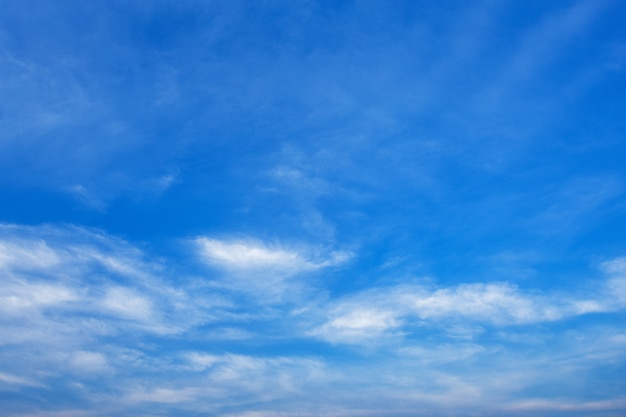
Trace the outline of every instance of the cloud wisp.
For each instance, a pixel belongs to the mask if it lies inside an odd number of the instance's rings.
[[[310,285],[306,282],[296,277],[308,274],[345,263],[353,256],[349,252],[339,251],[328,251],[320,255],[306,249],[287,247],[283,245],[268,244],[254,239],[238,239],[222,240],[206,237],[197,237],[194,242],[200,260],[207,265],[222,271],[226,274],[223,284],[237,291],[259,293],[271,300],[283,299],[286,292],[297,293]]]
[[[124,241],[106,235],[98,231],[79,228],[50,226],[32,227],[1,225],[0,230],[0,269],[2,273],[0,307],[6,320],[5,325],[12,326],[8,317],[19,318],[23,332],[6,332],[2,343],[46,342],[57,337],[47,338],[42,334],[73,335],[78,337],[85,332],[70,322],[78,320],[102,324],[102,328],[114,332],[124,329],[134,329],[156,334],[178,333],[205,320],[211,305],[204,300],[198,305],[190,294],[172,285],[162,274],[162,266],[157,263],[146,261],[142,252]]]
[[[207,413],[218,416],[271,415],[277,408],[285,415],[296,415],[304,408],[323,415],[379,415],[382,408],[366,394],[375,391],[378,402],[401,401],[407,408],[393,408],[393,416],[423,407],[429,410],[475,410],[492,395],[493,412],[531,409],[554,410],[579,404],[609,410],[620,405],[618,397],[598,402],[591,398],[553,403],[535,392],[537,378],[548,380],[566,379],[623,357],[624,333],[614,326],[598,326],[548,335],[535,331],[537,325],[548,326],[591,313],[620,313],[624,307],[624,258],[616,258],[600,265],[607,278],[599,281],[596,292],[586,297],[569,294],[523,290],[507,282],[446,285],[407,284],[371,288],[340,297],[332,297],[321,288],[310,286],[293,296],[289,282],[320,273],[329,274],[349,258],[345,253],[322,252],[324,256],[291,247],[265,244],[258,240],[220,240],[203,237],[195,239],[190,257],[199,258],[222,275],[184,278],[166,260],[152,261],[146,251],[100,231],[68,226],[0,226],[0,330],[4,336],[0,341],[0,390],[25,396],[57,389],[80,398],[86,408],[75,412],[96,416],[137,412]],[[283,292],[283,303],[270,299],[271,290],[253,282],[264,275]],[[299,346],[300,351],[281,352],[281,346]],[[554,346],[537,357],[536,346]],[[325,398],[322,406],[309,393]],[[348,363],[342,362],[346,351],[352,352]],[[580,346],[573,340],[587,340]],[[531,390],[520,398],[521,390]]]
[[[426,326],[449,325],[451,336],[455,334],[455,324],[476,324],[495,327],[519,326],[553,322],[591,313],[616,312],[626,307],[624,296],[623,259],[619,258],[603,264],[603,269],[618,274],[600,282],[597,293],[587,298],[565,294],[547,294],[535,291],[524,291],[507,282],[463,284],[446,288],[435,288],[431,286],[401,285],[371,289],[331,302],[323,314],[324,322],[307,333],[328,342],[356,344],[385,343],[395,336],[407,336]]]

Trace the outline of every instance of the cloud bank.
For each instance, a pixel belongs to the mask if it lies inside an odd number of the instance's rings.
[[[534,389],[536,378],[565,378],[598,363],[607,363],[623,356],[626,334],[617,328],[593,325],[585,330],[567,330],[566,322],[591,314],[622,314],[626,305],[622,289],[626,262],[620,257],[600,264],[605,275],[591,295],[523,290],[507,282],[462,284],[447,286],[430,284],[392,285],[371,288],[341,297],[328,297],[323,289],[310,287],[289,303],[268,305],[241,297],[241,283],[229,288],[220,284],[225,275],[234,279],[262,273],[293,279],[340,264],[346,257],[332,254],[322,258],[249,239],[242,241],[197,238],[189,258],[199,257],[222,275],[168,278],[177,274],[174,263],[152,261],[144,250],[102,232],[70,226],[0,226],[0,268],[2,272],[0,303],[0,358],[6,366],[0,376],[0,388],[26,396],[29,390],[50,391],[59,378],[74,382],[65,388],[91,405],[108,403],[100,413],[84,411],[86,416],[161,408],[210,413],[221,416],[254,414],[271,416],[277,403],[286,415],[296,415],[303,407],[332,415],[370,415],[382,412],[374,401],[356,400],[374,386],[383,402],[401,399],[412,410],[419,406],[470,411],[494,392],[493,413],[534,409],[551,410],[572,409],[609,410],[620,407],[620,400],[553,403],[531,395],[524,403],[508,399],[521,389]],[[275,343],[280,340],[305,347],[323,343],[336,354],[303,353],[244,354],[246,344]],[[345,365],[340,358],[342,349],[362,351]],[[534,331],[536,324],[555,329],[554,337]],[[554,345],[539,357],[531,355],[536,346]],[[323,404],[312,402],[312,390],[325,398]],[[28,362],[27,366],[8,361],[18,355]],[[500,373],[497,387],[492,380],[494,371]],[[228,411],[235,404],[249,411]],[[579,346],[573,340],[590,339]],[[265,325],[273,331],[260,334]],[[307,299],[305,307],[294,302]],[[392,414],[403,415],[401,407]],[[464,380],[472,374],[475,382]]]

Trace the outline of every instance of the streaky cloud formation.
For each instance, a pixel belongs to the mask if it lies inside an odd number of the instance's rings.
[[[551,295],[534,292],[525,293],[509,283],[488,283],[462,284],[452,288],[433,288],[403,285],[369,289],[361,294],[352,295],[346,300],[339,300],[332,305],[328,321],[310,333],[332,342],[362,343],[368,340],[377,340],[394,333],[410,333],[412,327],[422,327],[434,322],[469,322],[500,326],[523,325],[557,321],[585,314],[618,311],[626,307],[621,290],[618,286],[623,285],[622,278],[612,278],[599,284],[600,291],[591,298],[577,299],[565,294]],[[603,264],[603,269],[621,268],[622,258]]]
[[[626,30],[626,6],[618,0],[429,2],[417,0],[309,1],[56,2],[25,0],[0,4],[0,415],[11,417],[207,417],[421,417],[623,417],[626,413],[626,151]]]
[[[350,252],[340,251],[332,251],[320,254],[302,247],[298,252],[296,248],[286,248],[278,245],[264,243],[254,239],[222,240],[213,239],[206,237],[199,237],[194,240],[201,261],[214,268],[222,270],[226,273],[225,278],[220,284],[232,290],[247,293],[253,292],[257,301],[263,299],[267,302],[295,301],[293,299],[302,299],[300,293],[311,291],[312,283],[302,279],[298,275],[315,273],[325,268],[340,265],[349,260],[351,256]]]
[[[585,357],[600,363],[623,357],[626,332],[593,327],[578,335],[566,329],[563,339],[538,358],[530,354],[537,346],[555,342],[555,336],[531,332],[536,322],[548,325],[591,313],[620,314],[626,306],[621,293],[613,289],[623,281],[624,259],[620,257],[600,264],[607,277],[597,282],[597,292],[581,299],[578,294],[552,294],[520,289],[508,283],[460,284],[449,288],[431,285],[398,285],[369,289],[337,299],[317,298],[317,304],[290,314],[291,304],[284,305],[282,313],[267,315],[262,305],[258,305],[259,319],[287,332],[280,336],[256,334],[254,310],[239,311],[235,308],[241,289],[233,288],[200,295],[193,277],[173,283],[164,275],[176,273],[172,266],[150,260],[142,250],[103,232],[75,227],[2,225],[0,244],[2,248],[2,339],[0,359],[20,353],[30,365],[10,365],[0,376],[0,383],[9,389],[49,390],[54,379],[69,378],[82,387],[68,388],[93,405],[105,400],[93,390],[104,384],[117,401],[101,410],[102,414],[162,407],[227,415],[232,400],[256,409],[259,415],[271,415],[265,404],[282,404],[287,415],[296,415],[304,402],[318,413],[345,413],[336,407],[353,407],[356,393],[369,391],[370,374],[392,368],[394,377],[375,383],[379,397],[386,401],[394,398],[419,407],[473,409],[495,389],[500,398],[491,405],[498,412],[529,410],[611,410],[623,400],[558,403],[531,397],[521,402],[505,400],[523,385],[530,389],[538,378],[554,378],[555,366],[565,366],[558,373],[563,376],[581,366],[569,367]],[[198,237],[202,256],[206,250],[230,268],[267,272],[267,268],[283,267],[287,259],[289,273],[306,276],[311,268],[335,262],[323,261],[311,265],[295,252],[256,243],[228,243]],[[305,355],[254,355],[238,353],[238,343],[285,337],[297,333],[301,343],[312,343],[317,339],[370,351],[354,364],[339,367],[335,359],[312,353]],[[205,331],[207,327],[227,324],[249,336],[234,339]],[[477,380],[469,386],[455,375],[457,367],[471,367]],[[427,374],[433,385],[418,395],[412,390],[418,376]],[[364,401],[365,409],[349,411],[354,415],[382,413],[375,402]],[[162,358],[159,347],[185,340],[189,341]],[[327,398],[324,406],[308,402],[311,389]],[[571,344],[566,339],[588,337],[592,331],[594,343]],[[500,374],[497,390],[489,375],[497,369]],[[531,333],[516,341],[520,327]],[[493,361],[491,368],[480,370],[482,361]],[[220,340],[223,348],[206,349]],[[320,289],[308,288],[308,298]],[[506,365],[515,356],[516,367]],[[359,369],[361,360],[370,364]],[[294,260],[302,267],[295,271]],[[204,280],[219,281],[217,276]]]
[[[317,269],[341,263],[349,259],[350,255],[344,252],[331,252],[329,259],[316,261],[307,259],[297,252],[275,247],[267,247],[260,243],[248,240],[228,242],[201,237],[196,239],[202,255],[206,258],[206,262],[226,269],[243,271],[262,270],[272,270],[278,273],[283,273],[290,275],[309,270]]]

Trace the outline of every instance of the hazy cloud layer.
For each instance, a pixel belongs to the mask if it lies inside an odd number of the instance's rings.
[[[494,392],[493,411],[508,412],[514,410],[619,409],[621,400],[601,401],[555,402],[530,395],[525,401],[511,401],[509,396],[522,389],[533,391],[537,379],[550,380],[622,358],[626,334],[619,328],[593,325],[585,330],[559,330],[559,323],[588,313],[622,314],[625,303],[620,291],[625,259],[606,260],[600,267],[607,277],[595,281],[596,292],[582,299],[576,289],[572,294],[525,290],[504,282],[464,284],[448,287],[424,284],[386,286],[332,299],[320,288],[310,287],[299,296],[309,300],[303,309],[287,303],[270,313],[262,300],[244,310],[239,304],[241,287],[222,288],[223,276],[205,276],[201,287],[196,276],[182,277],[167,260],[152,261],[146,253],[124,241],[101,232],[73,226],[1,226],[2,263],[1,330],[0,358],[6,366],[0,376],[0,388],[20,393],[15,401],[29,396],[28,392],[54,390],[54,380],[65,379],[69,390],[90,408],[102,403],[102,410],[92,415],[162,408],[204,412],[227,416],[233,403],[262,415],[271,415],[271,404],[279,404],[288,416],[306,406],[313,413],[364,415],[380,413],[379,401],[402,400],[409,407],[428,407],[472,410]],[[230,243],[198,237],[199,252],[190,252],[188,257],[205,256],[227,276],[236,279],[242,271],[302,279],[315,270],[338,263],[337,259],[313,261],[297,252],[251,240]],[[342,343],[363,352],[344,365],[339,358],[317,354],[257,355],[238,353],[248,343],[274,343],[273,339],[310,346],[318,339],[329,343],[327,349],[341,350]],[[551,336],[534,329],[533,325],[555,323]],[[357,399],[372,389],[377,389],[377,401]],[[552,346],[540,356],[531,354],[538,346]],[[264,322],[275,330],[264,335],[258,331]],[[311,399],[311,389],[326,400],[321,404]],[[476,381],[471,384],[464,379],[469,371]],[[497,385],[491,380],[494,372],[499,372]],[[25,364],[9,361],[19,355]],[[480,369],[485,361],[491,362],[490,368]],[[220,340],[221,348],[209,348]],[[582,337],[589,342],[576,345]]]

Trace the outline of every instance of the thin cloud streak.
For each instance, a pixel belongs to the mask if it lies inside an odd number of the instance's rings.
[[[369,400],[357,406],[372,388],[383,401],[401,401],[412,410],[423,407],[433,410],[473,410],[486,400],[489,392],[499,394],[492,409],[507,411],[525,405],[509,402],[515,392],[532,385],[547,365],[560,366],[565,374],[574,368],[618,359],[626,338],[616,333],[597,333],[593,348],[589,342],[579,346],[566,340],[540,358],[508,347],[513,342],[497,331],[514,332],[520,326],[531,332],[532,324],[555,322],[591,312],[620,312],[625,303],[611,291],[610,282],[624,273],[624,258],[616,258],[600,265],[607,278],[598,282],[598,292],[587,300],[572,295],[523,290],[508,283],[477,283],[452,286],[402,285],[373,288],[340,298],[323,297],[313,287],[304,293],[307,307],[294,312],[292,304],[274,306],[275,312],[267,316],[263,305],[254,305],[246,320],[268,321],[286,337],[304,344],[320,340],[332,349],[342,344],[365,352],[352,358],[353,364],[340,364],[339,359],[316,354],[256,355],[237,353],[243,345],[269,337],[257,332],[253,339],[222,338],[223,349],[206,348],[211,337],[206,326],[234,326],[230,331],[254,329],[228,317],[228,309],[239,302],[236,291],[225,293],[228,304],[211,304],[211,298],[193,296],[199,287],[169,284],[160,274],[177,272],[170,265],[151,262],[146,253],[126,242],[101,233],[73,227],[24,227],[5,224],[2,229],[3,308],[0,313],[1,332],[11,336],[0,343],[0,361],[19,354],[29,362],[29,366],[9,366],[0,379],[10,390],[25,387],[46,390],[49,381],[60,377],[77,378],[84,387],[81,396],[95,404],[116,398],[96,416],[131,410],[196,410],[220,416],[233,415],[232,405],[246,412],[271,413],[271,404],[278,404],[287,415],[307,404],[323,413],[351,416],[381,413],[381,407]],[[330,255],[324,258],[249,241],[210,246],[226,274],[287,268],[294,279],[341,264]],[[183,340],[199,340],[206,349],[175,348],[163,357],[153,347]],[[319,408],[307,393],[314,391],[325,398],[327,406]],[[476,375],[471,384],[458,374],[458,368]],[[31,247],[44,255],[38,263],[27,255]],[[443,328],[427,338],[415,337],[414,333]],[[110,394],[92,391],[96,379]],[[511,370],[511,363],[524,364],[525,371]],[[389,415],[403,415],[403,408],[392,408]],[[500,372],[498,387],[493,386],[494,372]],[[538,343],[527,337],[530,353]],[[482,333],[490,334],[498,343],[482,338]],[[481,369],[486,360],[491,367]],[[197,250],[188,255],[197,258]],[[463,398],[452,403],[449,398]]]
[[[301,278],[308,275],[324,273],[324,270],[339,266],[347,262],[354,256],[350,253],[343,251],[314,251],[303,247],[298,249],[285,246],[266,243],[255,239],[236,239],[222,240],[206,237],[198,237],[193,241],[199,260],[208,266],[221,271],[220,286],[236,293],[250,294],[255,303],[306,302],[306,297],[317,292],[312,282]]]
[[[209,264],[222,268],[235,271],[259,271],[268,270],[288,275],[292,275],[321,268],[337,265],[346,261],[352,256],[346,252],[331,252],[326,259],[314,260],[292,249],[285,249],[279,246],[268,245],[251,239],[228,241],[213,239],[205,237],[199,237],[195,241],[199,248],[202,259]]]
[[[452,323],[478,323],[495,327],[525,325],[553,322],[590,313],[605,313],[619,311],[626,307],[622,290],[624,280],[620,277],[606,279],[599,283],[597,293],[588,298],[578,298],[565,294],[548,294],[537,292],[522,291],[514,285],[506,283],[487,283],[462,284],[451,288],[438,288],[403,285],[371,289],[330,303],[326,315],[325,322],[307,333],[312,336],[335,343],[377,343],[391,336],[409,334],[423,326],[428,326],[441,321]],[[604,269],[610,270],[621,269],[623,260],[619,259],[604,264]]]

